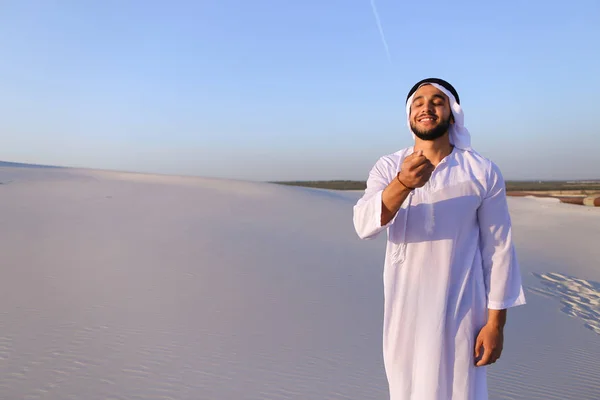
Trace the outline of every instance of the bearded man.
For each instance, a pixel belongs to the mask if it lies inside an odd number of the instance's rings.
[[[406,104],[407,121],[414,138],[414,145],[380,158],[369,173],[366,190],[354,207],[353,223],[360,239],[371,239],[386,229],[387,241],[384,268],[384,332],[383,339],[384,361],[391,400],[487,400],[486,367],[499,360],[503,347],[503,332],[509,308],[525,304],[520,272],[511,235],[511,224],[503,176],[495,164],[471,148],[470,134],[464,126],[464,117],[458,93],[452,85],[442,79],[430,78],[416,83],[408,93]]]

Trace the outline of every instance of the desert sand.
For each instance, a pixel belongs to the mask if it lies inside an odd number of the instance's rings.
[[[386,400],[387,390],[381,355],[383,236],[373,241],[359,241],[352,227],[352,207],[361,192],[341,192],[238,181],[72,169],[0,168],[0,246],[2,278],[0,282],[0,399],[204,399],[209,400],[334,399]],[[600,208],[576,206],[546,199],[508,198],[528,304],[510,311],[503,357],[489,369],[490,399],[598,400],[600,394]]]

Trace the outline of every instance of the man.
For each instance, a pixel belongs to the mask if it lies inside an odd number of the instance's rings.
[[[388,235],[384,268],[384,332],[383,339],[384,361],[391,400],[487,400],[486,367],[500,358],[503,345],[503,333],[507,308],[525,304],[520,273],[511,236],[511,225],[503,178],[498,166],[471,149],[469,132],[463,125],[463,114],[458,93],[448,82],[434,77],[417,82],[409,92],[406,103],[408,125],[414,137],[415,145],[380,158],[370,172],[364,194],[354,207],[354,226],[360,239],[372,239],[385,229]]]

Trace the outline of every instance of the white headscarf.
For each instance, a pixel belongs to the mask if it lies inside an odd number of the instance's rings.
[[[470,133],[464,125],[464,115],[461,107],[452,93],[442,86],[436,83],[430,82],[425,82],[418,87],[426,85],[432,85],[444,93],[450,101],[451,110],[454,117],[454,123],[450,125],[448,130],[450,143],[456,147],[468,151],[472,150],[471,143]],[[406,105],[407,121],[409,129],[415,138],[414,132],[412,132],[410,125],[410,109],[416,91],[408,98]]]

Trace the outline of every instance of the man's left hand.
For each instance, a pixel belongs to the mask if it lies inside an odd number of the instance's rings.
[[[503,328],[498,326],[487,324],[480,331],[476,339],[475,352],[476,366],[483,366],[495,363],[500,357],[503,347]]]

